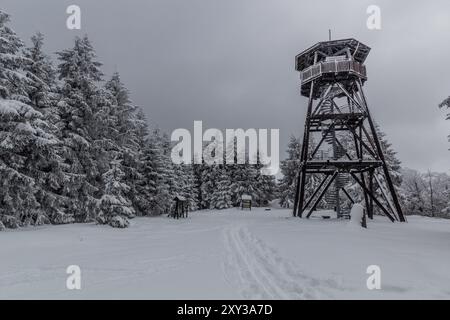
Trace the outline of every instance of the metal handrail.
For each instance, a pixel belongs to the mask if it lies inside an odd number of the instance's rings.
[[[365,65],[362,64],[353,60],[347,59],[348,60],[336,61],[320,62],[316,64],[309,67],[301,72],[302,83],[304,83],[321,76],[322,74],[327,73],[352,72],[364,78],[367,77]]]

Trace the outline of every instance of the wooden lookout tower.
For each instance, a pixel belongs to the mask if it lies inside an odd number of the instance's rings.
[[[364,63],[370,51],[369,47],[354,39],[344,39],[318,43],[296,56],[296,69],[301,75],[301,94],[309,99],[307,109],[301,155],[301,159],[294,204],[294,216],[308,217],[324,202],[336,211],[339,218],[349,213],[342,205],[344,199],[349,203],[355,203],[350,191],[346,188],[352,179],[360,188],[368,217],[372,219],[375,205],[392,221],[405,221],[383,153],[374,123],[362,88],[367,79],[367,73]],[[312,191],[307,193],[304,186],[320,177]]]

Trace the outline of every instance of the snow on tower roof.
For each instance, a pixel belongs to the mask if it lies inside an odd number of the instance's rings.
[[[314,57],[316,52],[322,53],[322,55],[327,56],[333,56],[339,53],[348,48],[354,60],[363,63],[366,59],[371,49],[366,45],[353,38],[345,39],[320,42],[312,46],[296,56],[296,70],[301,71],[310,66],[314,64]]]

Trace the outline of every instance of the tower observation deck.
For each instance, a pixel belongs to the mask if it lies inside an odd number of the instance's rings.
[[[352,84],[355,80],[360,79],[363,84],[367,79],[367,73],[364,63],[370,51],[369,47],[354,39],[344,39],[324,42],[320,42],[304,51],[296,56],[296,70],[300,72],[301,82],[301,92],[303,96],[309,97],[310,90],[312,82],[316,80],[316,87],[313,93],[314,98],[319,97],[325,89],[325,84],[331,81],[339,80],[345,87]]]

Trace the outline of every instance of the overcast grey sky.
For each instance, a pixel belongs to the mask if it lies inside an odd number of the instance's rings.
[[[12,27],[26,41],[33,32],[40,31],[45,34],[48,52],[54,52],[70,46],[75,35],[89,34],[107,76],[117,69],[132,93],[133,101],[144,108],[151,122],[168,131],[178,128],[192,128],[194,120],[203,120],[205,128],[280,128],[282,157],[290,134],[301,135],[303,130],[306,100],[299,95],[299,75],[294,69],[294,56],[314,43],[328,39],[328,28],[333,29],[333,39],[354,37],[373,48],[367,62],[369,80],[365,86],[370,108],[375,119],[387,134],[404,166],[423,170],[450,171],[450,146],[446,137],[450,132],[450,121],[444,121],[444,112],[437,108],[438,103],[450,95],[450,2],[446,0],[420,1],[394,0],[329,0],[155,0],[1,0],[0,8],[12,15]],[[68,30],[65,25],[67,5],[78,4],[82,11],[82,31]],[[371,3],[381,7],[382,30],[372,31],[366,28],[366,9]]]

